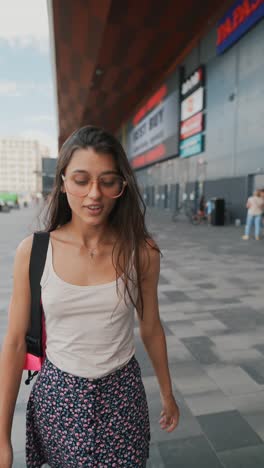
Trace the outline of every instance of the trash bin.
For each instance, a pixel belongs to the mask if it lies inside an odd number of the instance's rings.
[[[213,205],[212,213],[211,218],[211,224],[213,225],[220,226],[224,225],[225,221],[225,200],[222,198],[212,198],[211,201]]]

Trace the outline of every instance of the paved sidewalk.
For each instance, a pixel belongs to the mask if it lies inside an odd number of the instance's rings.
[[[141,365],[150,411],[152,434],[150,468],[263,468],[264,464],[264,322],[263,299],[263,241],[241,241],[242,228],[229,227],[193,226],[187,222],[171,223],[168,213],[152,212],[149,225],[163,252],[159,291],[160,311],[167,338],[170,366],[175,392],[181,411],[181,421],[178,429],[169,435],[159,429],[160,400],[157,382],[151,365],[136,331],[137,355]],[[0,236],[0,342],[6,326],[6,313],[11,287],[11,268],[15,246],[31,230],[32,210],[24,209],[7,215],[0,214],[1,231]],[[28,395],[28,388],[22,384],[16,409],[13,436],[15,455],[15,467],[25,467],[24,456],[24,421],[25,405]]]

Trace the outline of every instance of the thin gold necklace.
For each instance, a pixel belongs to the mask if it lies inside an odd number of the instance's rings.
[[[96,254],[97,256],[98,254],[98,249],[99,245],[101,244],[98,244],[98,246],[90,249],[88,249],[89,255],[92,260]]]
[[[89,249],[88,250],[90,258],[93,259],[96,254],[97,256],[98,252],[98,248],[101,243],[100,242],[97,246],[97,247]]]

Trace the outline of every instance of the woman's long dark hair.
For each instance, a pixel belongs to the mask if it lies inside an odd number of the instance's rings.
[[[108,154],[112,155],[116,163],[118,170],[127,182],[127,184],[124,194],[118,199],[108,219],[109,223],[114,229],[118,237],[113,249],[112,257],[114,260],[114,251],[118,245],[117,257],[117,261],[115,265],[116,273],[116,284],[118,290],[118,284],[117,280],[120,272],[123,274],[125,289],[134,306],[136,307],[130,288],[131,281],[138,290],[139,309],[142,320],[144,305],[141,282],[140,259],[140,248],[148,246],[151,237],[146,227],[145,220],[145,216],[146,208],[143,200],[135,177],[122,146],[115,137],[103,129],[92,126],[85,126],[75,131],[65,142],[60,151],[57,164],[54,188],[52,192],[46,217],[45,224],[45,229],[50,232],[67,223],[71,220],[72,213],[65,194],[61,192],[62,186],[62,177],[72,157],[75,150],[82,149],[91,148],[99,154]],[[136,279],[134,279],[130,269],[132,254],[134,250],[134,263],[136,271]],[[160,252],[159,248],[155,244],[151,242],[151,247]],[[123,262],[120,261],[122,256]]]

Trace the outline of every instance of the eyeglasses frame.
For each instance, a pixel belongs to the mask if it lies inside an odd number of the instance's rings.
[[[90,186],[90,190],[84,195],[79,196],[81,195],[72,194],[67,188],[66,181],[67,183],[67,177],[63,174],[61,174],[61,177],[63,181],[68,192],[69,193],[73,196],[75,196],[79,198],[85,198],[89,193],[91,189],[91,187]],[[122,196],[124,192],[125,188],[128,184],[129,183],[125,180],[123,180],[123,186],[122,190],[120,194],[114,197],[109,197],[108,195],[104,195],[111,199],[116,199]],[[95,179],[91,179],[90,182],[93,183],[99,181],[97,180],[100,176]],[[123,176],[118,176],[121,177]]]

